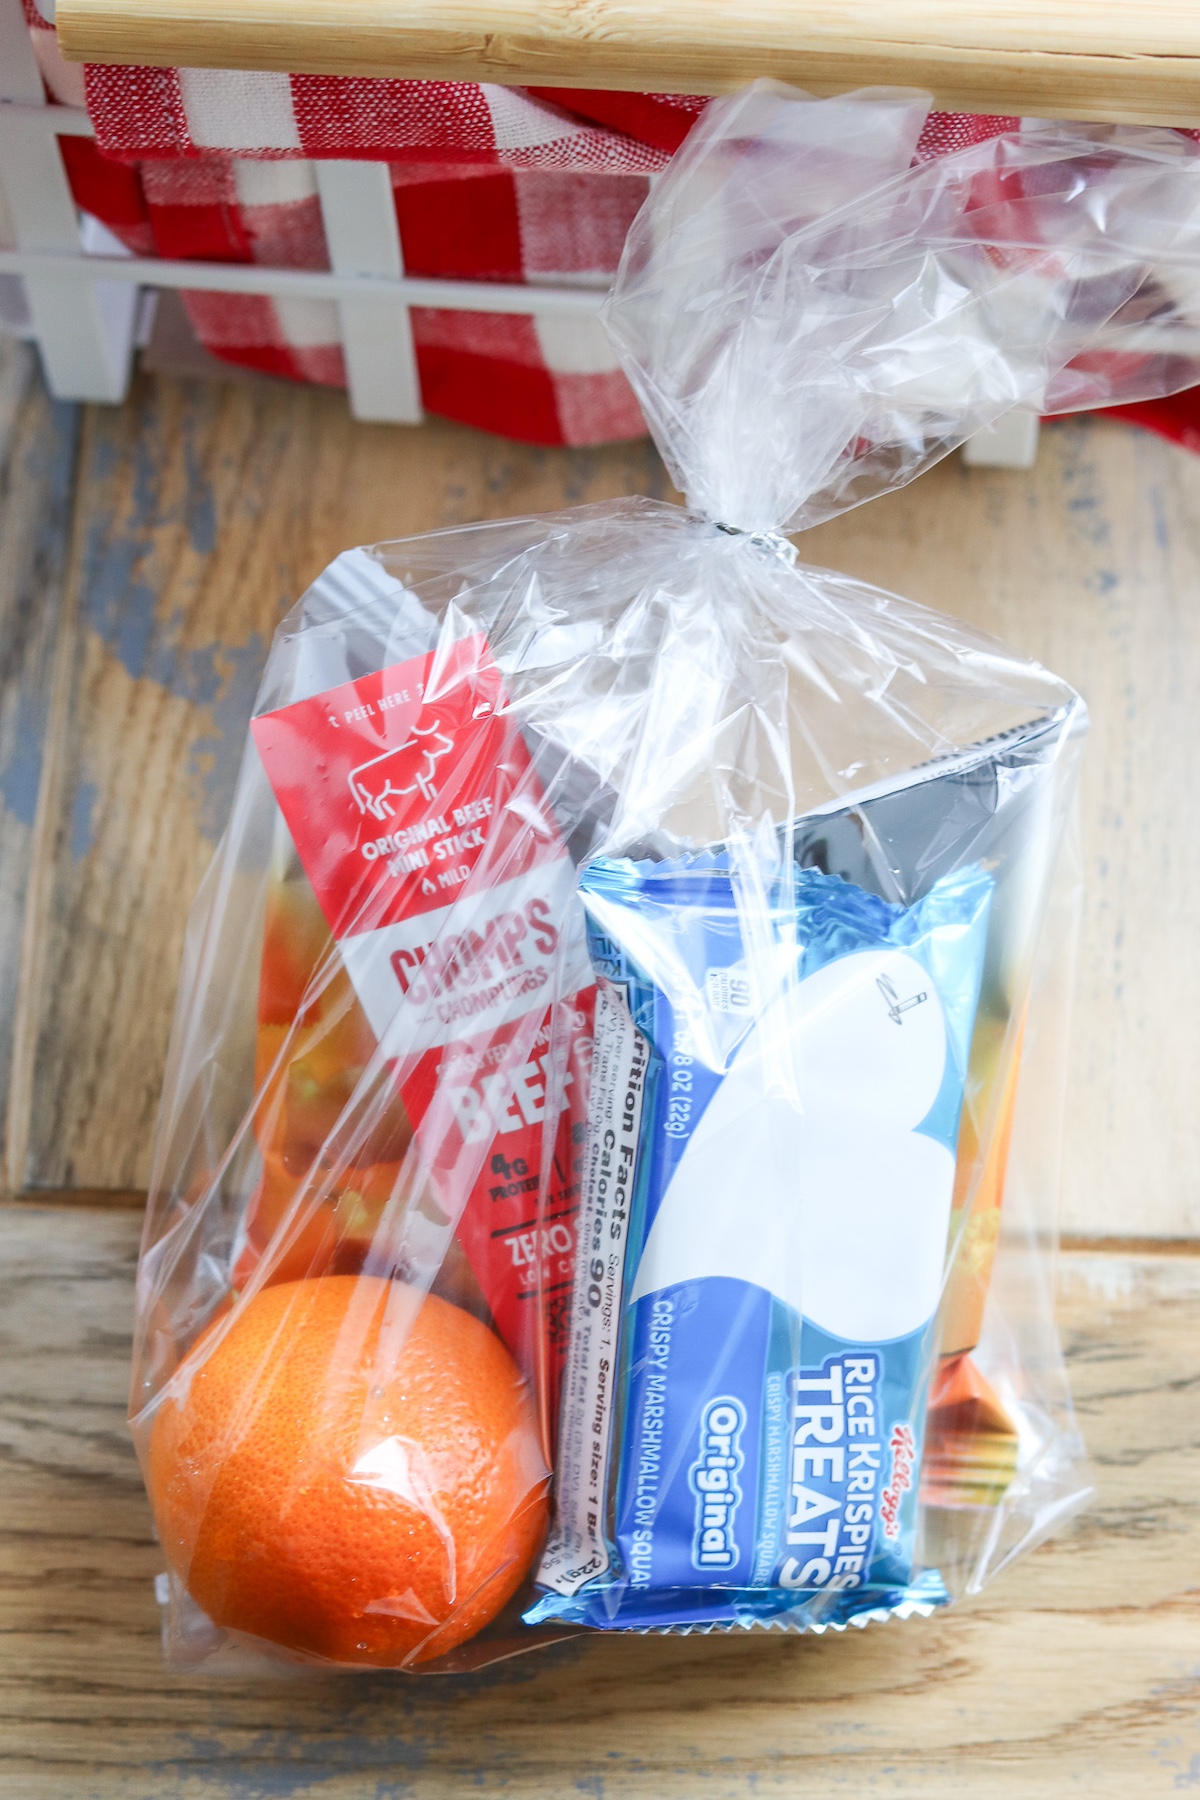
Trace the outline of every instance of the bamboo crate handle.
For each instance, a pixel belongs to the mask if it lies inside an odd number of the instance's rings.
[[[709,93],[728,91],[758,76],[773,76],[822,94],[880,82],[931,89],[940,106],[973,111],[1183,125],[1200,123],[1200,0],[862,0],[58,0],[58,37],[66,57],[78,60],[604,88]]]

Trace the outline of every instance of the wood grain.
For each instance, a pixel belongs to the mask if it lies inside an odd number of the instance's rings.
[[[351,543],[634,491],[667,493],[662,467],[646,443],[589,451],[534,450],[434,421],[414,432],[352,424],[342,396],[275,385],[239,388],[145,381],[124,411],[89,414],[76,496],[78,557],[70,601],[75,621],[54,808],[44,836],[43,897],[25,995],[29,1072],[21,1181],[32,1188],[134,1191],[144,1184],[187,909],[227,806],[265,646],[281,611],[331,556]],[[808,535],[802,553],[976,620],[1077,682],[1092,706],[1093,734],[1083,786],[1086,909],[1070,1076],[1063,1226],[1081,1237],[1176,1238],[1200,1234],[1200,1120],[1193,1071],[1200,1063],[1200,962],[1193,953],[1192,896],[1200,886],[1200,732],[1193,697],[1200,688],[1200,459],[1117,423],[1095,421],[1050,427],[1032,472],[968,470],[953,458],[907,489]]]
[[[217,1800],[220,1796],[425,1797],[587,1795],[596,1800],[746,1800],[760,1795],[912,1795],[977,1800],[1045,1800],[1079,1790],[1095,1800],[1187,1792],[1200,1766],[1200,1593],[1200,1438],[1200,1257],[1067,1257],[1061,1313],[1079,1412],[1093,1458],[1097,1495],[1087,1513],[978,1597],[937,1618],[820,1639],[739,1638],[578,1640],[469,1679],[388,1676],[213,1680],[166,1673],[160,1659],[152,1580],[161,1563],[123,1424],[136,1219],[22,1204],[0,1207],[0,1794],[7,1800]]]
[[[343,396],[273,385],[250,389],[144,380],[123,411],[90,410],[80,459],[76,563],[71,604],[75,635],[55,823],[45,842],[50,887],[28,962],[33,996],[25,1155],[14,1186],[127,1189],[144,1185],[187,909],[225,818],[269,637],[283,612],[332,556],[351,543],[664,485],[661,469],[644,444],[569,455],[515,446],[436,423],[415,434],[351,423]]]
[[[1057,423],[1043,431],[1037,465],[1029,472],[968,469],[955,457],[903,491],[814,531],[803,542],[804,558],[854,573],[984,626],[1076,684],[1090,704],[1092,727],[1083,780],[1084,916],[1071,1045],[1062,1227],[1081,1235],[1200,1235],[1200,1120],[1192,1071],[1200,1066],[1200,960],[1195,953],[1194,895],[1200,884],[1200,728],[1193,697],[1200,689],[1200,613],[1192,600],[1200,574],[1200,459],[1114,421]]]
[[[55,655],[62,610],[63,576],[70,517],[79,409],[50,401],[37,378],[33,347],[0,337],[0,1186],[5,1185],[4,1169],[20,1148],[12,1143],[5,1097],[11,1093],[26,929],[30,914],[30,886],[39,868],[35,847],[48,741]],[[24,1127],[24,1095],[15,1095],[18,1138]]]
[[[1120,0],[996,0],[972,7],[953,0],[718,0],[448,0],[83,0],[58,0],[58,38],[66,56],[79,60],[682,92],[721,93],[766,75],[824,94],[877,83],[929,88],[940,105],[974,111],[1181,124],[1197,120],[1200,16],[1188,0],[1155,0],[1136,8]]]

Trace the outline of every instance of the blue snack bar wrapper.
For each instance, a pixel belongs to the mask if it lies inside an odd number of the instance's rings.
[[[946,1597],[936,1573],[916,1569],[917,1488],[937,1310],[944,1274],[960,1114],[985,952],[993,879],[978,863],[941,876],[913,906],[895,905],[836,875],[796,867],[787,894],[748,900],[745,881],[721,853],[655,863],[597,859],[583,871],[580,888],[599,985],[594,1073],[579,1232],[580,1262],[557,1467],[559,1515],[538,1575],[545,1592],[526,1617],[632,1629],[774,1622],[809,1626],[937,1603]]]

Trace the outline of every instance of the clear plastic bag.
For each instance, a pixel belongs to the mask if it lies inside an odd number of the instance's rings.
[[[1081,1503],[1088,1488],[1053,1322],[1054,1207],[1076,872],[1062,855],[1086,713],[1066,684],[977,631],[849,579],[803,566],[786,535],[904,481],[1014,404],[1079,408],[1191,381],[1182,307],[1197,253],[1197,161],[1172,133],[1040,127],[914,166],[926,99],[888,91],[821,102],[765,84],[708,112],[634,224],[607,320],[688,509],[634,500],[349,551],[327,569],[280,628],[268,662],[229,824],[189,925],[140,1269],[132,1423],[170,1573],[168,1653],[191,1663],[244,1655],[427,1669],[472,1667],[580,1627],[833,1626],[931,1607],[979,1585]]]

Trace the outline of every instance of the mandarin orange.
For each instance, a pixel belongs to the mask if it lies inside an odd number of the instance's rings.
[[[545,1530],[547,1477],[529,1393],[510,1355],[486,1324],[442,1300],[380,1277],[330,1275],[266,1287],[203,1335],[180,1368],[155,1417],[149,1448],[148,1485],[165,1553],[193,1597],[217,1624],[299,1653],[340,1662],[393,1666],[428,1660],[464,1642],[494,1618],[524,1579]]]

